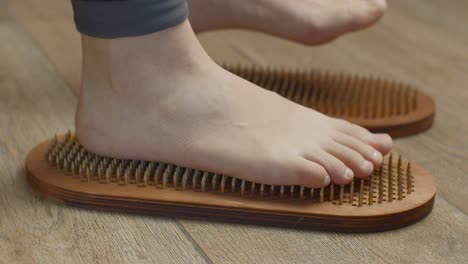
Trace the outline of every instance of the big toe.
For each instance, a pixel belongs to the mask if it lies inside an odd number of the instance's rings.
[[[370,132],[366,129],[357,125],[348,122],[343,120],[337,120],[338,124],[337,129],[342,132],[359,140],[371,146],[377,150],[383,155],[387,154],[391,151],[392,147],[392,138],[387,134],[375,134]]]
[[[391,137],[387,134],[370,134],[368,137],[368,141],[370,145],[371,145],[384,155],[388,154],[391,150],[392,149],[393,141]]]

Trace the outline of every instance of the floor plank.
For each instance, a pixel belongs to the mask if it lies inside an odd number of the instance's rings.
[[[348,234],[328,233],[254,226],[207,223],[184,220],[183,224],[201,247],[215,263],[351,263],[468,263],[468,257],[466,246],[468,242],[468,222],[465,214],[455,209],[443,199],[438,198],[433,212],[424,220],[414,225],[399,230],[370,234]]]
[[[137,263],[141,262],[162,263],[207,263],[197,245],[192,243],[177,223],[169,218],[147,217],[135,217],[131,215],[104,213],[67,207],[44,199],[30,188],[26,181],[24,166],[24,160],[27,153],[34,145],[56,133],[63,132],[72,127],[76,98],[62,78],[58,77],[41,50],[36,47],[23,29],[11,20],[0,7],[0,36],[4,41],[0,41],[0,202],[0,263]]]

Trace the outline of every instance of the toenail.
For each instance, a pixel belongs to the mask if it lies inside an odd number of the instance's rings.
[[[365,160],[364,160],[361,165],[361,168],[366,171],[367,171],[371,170],[373,166],[369,161]]]
[[[353,174],[352,170],[348,168],[347,168],[345,172],[344,177],[348,179],[352,179],[354,175]]]
[[[378,162],[376,163],[381,163],[383,158],[381,153],[378,151],[374,151],[373,156],[374,161]]]
[[[323,186],[327,186],[330,184],[330,180],[331,181],[329,176],[327,175],[326,175],[323,185]]]

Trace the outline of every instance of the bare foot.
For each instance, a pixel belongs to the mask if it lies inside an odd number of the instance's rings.
[[[198,42],[187,21],[172,28],[156,33],[139,37],[112,39],[99,39],[83,36],[83,78],[76,120],[76,130],[81,143],[88,149],[98,154],[120,158],[160,161],[228,175],[260,183],[283,185],[301,185],[309,187],[320,187],[328,184],[330,179],[339,184],[349,183],[353,177],[367,177],[382,161],[382,155],[389,152],[392,142],[388,135],[375,135],[362,128],[341,120],[330,118],[313,110],[303,107],[244,80],[222,69],[209,58]]]
[[[383,15],[386,5],[386,0],[294,0],[290,1],[280,0],[251,0],[247,1],[231,0],[188,0],[190,9],[190,22],[196,32],[226,28],[243,28],[265,32],[294,41],[310,45],[319,44],[330,41],[345,33],[365,28],[373,24]]]

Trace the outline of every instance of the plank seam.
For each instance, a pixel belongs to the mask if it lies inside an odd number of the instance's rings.
[[[188,230],[183,225],[178,218],[173,217],[170,219],[172,219],[183,233],[185,236],[194,247],[195,250],[203,257],[206,262],[206,263],[213,264],[213,262],[209,256],[207,254],[195,240]]]

